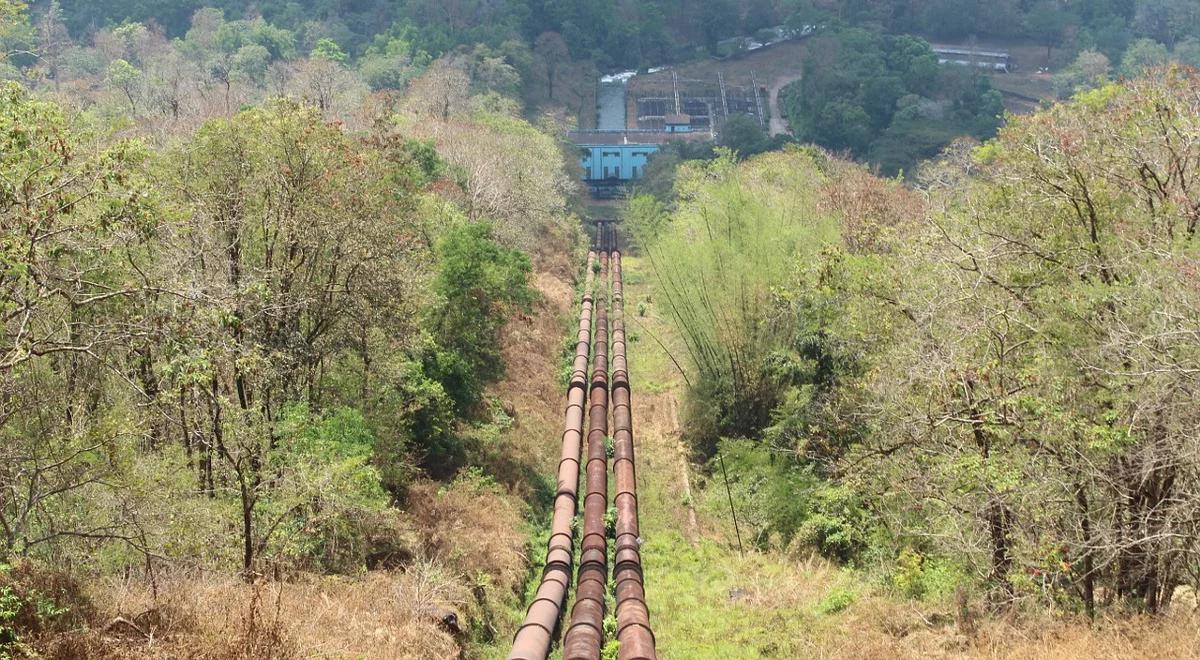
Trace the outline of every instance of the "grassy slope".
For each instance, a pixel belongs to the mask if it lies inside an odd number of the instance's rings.
[[[678,438],[678,409],[686,385],[666,350],[683,359],[669,321],[656,303],[651,267],[647,260],[630,256],[624,259],[640,509],[647,594],[661,659],[670,660],[713,658],[832,658],[1023,657],[1071,658],[1200,657],[1200,637],[1191,607],[1178,607],[1174,616],[1164,622],[1102,623],[1092,629],[1075,623],[1049,621],[984,621],[971,638],[959,633],[949,603],[924,603],[896,599],[860,573],[834,567],[821,560],[748,550],[740,556],[720,481],[695,474],[685,460]],[[695,527],[687,512],[689,501],[695,506]]]
[[[637,447],[639,498],[647,592],[661,657],[668,659],[713,657],[730,658],[795,657],[805,648],[804,630],[819,624],[818,605],[827,591],[845,581],[836,571],[821,565],[797,566],[773,556],[752,552],[740,557],[727,509],[720,509],[719,483],[708,486],[686,466],[679,440],[678,402],[686,385],[660,342],[681,358],[669,323],[655,306],[648,261],[626,256],[625,263],[630,324],[630,362]],[[697,526],[693,528],[689,514],[685,473],[690,481]],[[639,303],[645,306],[646,316],[638,317]]]

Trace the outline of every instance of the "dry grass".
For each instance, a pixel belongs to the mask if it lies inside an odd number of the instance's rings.
[[[769,87],[774,79],[801,73],[808,46],[807,40],[796,40],[782,43],[767,49],[750,52],[738,57],[725,60],[699,59],[673,66],[681,78],[716,81],[717,73],[721,72],[730,83],[748,84],[753,74],[762,85]],[[660,88],[671,83],[670,69],[656,73],[639,75],[632,79],[629,89],[634,92],[642,86],[648,85],[652,88]]]
[[[372,658],[457,658],[458,642],[438,619],[438,613],[470,597],[469,589],[435,569],[420,563],[407,572],[375,572],[358,579],[306,578],[293,582],[249,585],[233,579],[176,579],[162,584],[156,600],[147,589],[113,582],[95,584],[95,599],[101,615],[89,636],[76,638],[74,649],[81,643],[93,653],[112,658]]]
[[[501,592],[514,593],[525,574],[524,549],[526,540],[522,518],[524,507],[511,498],[503,495],[498,488],[468,480],[460,480],[448,487],[440,488],[434,483],[419,484],[410,491],[411,512],[425,535],[424,555],[440,562],[466,579],[478,581],[482,575]]]
[[[971,635],[964,634],[950,615],[923,605],[877,596],[859,601],[813,636],[808,656],[824,658],[995,658],[1069,660],[1129,659],[1150,658],[1180,659],[1200,657],[1200,641],[1194,616],[1181,612],[1160,620],[1143,619],[1103,620],[1092,626],[1077,620],[991,618],[983,620]]]
[[[357,578],[300,574],[288,579],[248,584],[231,576],[163,571],[155,590],[142,580],[94,579],[81,594],[72,594],[68,604],[87,616],[74,617],[74,631],[48,630],[31,636],[34,648],[49,658],[211,659],[310,658],[459,658],[471,639],[486,639],[495,633],[494,618],[509,607],[525,577],[523,505],[500,488],[477,479],[461,479],[445,486],[426,481],[413,486],[410,516],[420,546],[403,570],[370,572]],[[60,593],[44,585],[69,583],[47,571],[41,577],[25,580],[45,593]]]
[[[1056,660],[1085,660],[1138,658],[1182,659],[1200,657],[1200,642],[1194,617],[1180,614],[1161,621],[1136,619],[1119,622],[1103,622],[1094,628],[1079,624],[1046,624],[1020,627],[1003,623],[992,624],[973,644],[970,655],[977,658],[1052,658]]]
[[[489,472],[512,493],[527,501],[533,499],[538,479],[553,479],[560,448],[564,388],[557,378],[562,368],[560,356],[564,338],[575,322],[577,312],[573,279],[578,269],[571,249],[560,242],[556,253],[541,256],[532,282],[541,296],[530,315],[515,317],[506,324],[501,337],[501,349],[506,371],[501,381],[488,388],[488,394],[500,400],[504,408],[513,419],[513,423],[493,445],[479,448],[484,452],[477,458]]]

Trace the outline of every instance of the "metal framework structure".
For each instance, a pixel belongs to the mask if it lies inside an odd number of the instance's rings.
[[[748,115],[765,127],[767,119],[762,98],[762,90],[756,77],[752,73],[751,80],[736,85],[719,72],[711,80],[685,79],[672,70],[670,81],[640,82],[630,88],[628,101],[638,129],[651,130],[664,130],[667,115],[684,114],[690,116],[692,131],[708,132],[715,137],[721,127],[731,116]]]

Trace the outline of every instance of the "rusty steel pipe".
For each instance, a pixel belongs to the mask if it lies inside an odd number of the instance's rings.
[[[607,508],[607,475],[608,467],[606,442],[608,430],[608,343],[607,304],[601,303],[596,312],[587,445],[586,481],[587,489],[584,502],[583,532],[575,600],[563,645],[563,660],[598,660],[603,642],[603,623],[607,590],[607,541],[605,519]],[[602,277],[608,274],[607,253],[601,252],[600,257]]]
[[[584,408],[588,379],[588,367],[594,299],[594,278],[593,267],[598,255],[589,251],[572,372],[567,389],[567,403],[551,529],[547,547],[547,558],[540,584],[523,623],[515,635],[509,660],[545,660],[549,654],[561,617],[572,577],[574,545],[573,524],[576,515],[583,431]]]
[[[623,660],[656,660],[656,643],[649,621],[640,551],[641,542],[638,516],[634,443],[632,424],[631,397],[626,354],[621,256],[618,251],[611,255],[612,285],[612,373],[611,378],[614,449],[613,467],[615,486],[616,521],[614,575],[617,617],[618,659]]]

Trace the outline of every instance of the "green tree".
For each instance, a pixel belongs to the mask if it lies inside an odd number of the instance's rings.
[[[272,482],[264,482],[256,526],[262,531],[257,539],[260,555],[273,548],[273,556],[291,560],[295,565],[316,564],[313,568],[336,572],[355,572],[366,564],[370,546],[366,543],[373,526],[392,515],[388,510],[389,502],[382,485],[380,472],[372,465],[376,440],[366,419],[357,409],[343,408],[316,415],[301,405],[286,411],[279,427],[279,441],[266,458],[266,467],[276,474]]]
[[[264,523],[261,511],[270,488],[265,468],[280,442],[279,425],[289,405],[302,402],[315,410],[334,394],[324,391],[321,376],[331,361],[349,359],[359,369],[346,377],[361,409],[376,410],[354,385],[371,380],[374,354],[396,349],[384,341],[378,328],[386,323],[387,333],[416,333],[400,319],[415,312],[404,305],[419,272],[407,265],[417,247],[411,240],[411,217],[405,213],[388,160],[352,141],[339,127],[326,123],[316,109],[283,101],[206,124],[186,146],[180,167],[172,174],[187,203],[188,233],[215,239],[202,244],[200,258],[187,240],[170,244],[167,259],[177,259],[182,288],[192,281],[206,282],[205,306],[199,309],[169,305],[159,312],[169,319],[187,319],[192,332],[156,349],[155,360],[170,367],[161,391],[173,393],[160,403],[170,407],[177,396],[198,406],[179,421],[184,436],[198,439],[196,472],[203,491],[230,496],[239,505],[243,571],[252,573],[267,545],[274,522]]]
[[[1172,52],[1172,56],[1176,61],[1189,66],[1200,68],[1200,38],[1189,38],[1177,43]]]
[[[526,309],[534,302],[535,294],[528,282],[531,266],[526,256],[496,243],[490,225],[482,223],[468,223],[451,229],[439,241],[436,250],[439,262],[437,278],[432,286],[443,302],[430,313],[433,327],[438,348],[428,357],[430,373],[441,382],[462,413],[480,402],[484,385],[498,378],[503,372],[503,363],[499,351],[499,333],[508,314]]]
[[[1055,74],[1054,82],[1060,97],[1067,97],[1079,91],[1105,84],[1111,71],[1111,65],[1109,59],[1102,53],[1090,50],[1081,52],[1071,66]]]
[[[38,41],[39,52],[44,62],[44,74],[54,80],[55,90],[60,91],[60,65],[65,51],[72,44],[64,22],[64,15],[58,0],[51,0],[44,13],[37,23]]]
[[[27,5],[19,0],[0,0],[0,64],[9,56],[6,46],[7,37],[26,21],[25,12]]]
[[[811,134],[821,136],[821,142],[835,150],[847,149],[856,154],[862,154],[866,152],[872,138],[872,122],[870,116],[861,106],[849,101],[838,101],[826,105],[815,119],[810,130]]]
[[[126,397],[105,395],[125,379],[115,375],[94,357],[103,354],[115,364],[125,364],[131,346],[147,331],[142,319],[128,312],[149,285],[133,276],[137,268],[149,268],[148,244],[162,221],[162,209],[141,168],[148,155],[142,142],[115,140],[105,144],[73,129],[61,109],[30,94],[13,82],[0,86],[0,222],[6,230],[0,252],[0,308],[3,312],[3,343],[0,347],[0,481],[6,492],[22,492],[22,497],[0,497],[0,557],[25,556],[71,538],[132,539],[121,516],[92,516],[92,502],[120,499],[124,458],[136,445],[129,417],[135,413]]]
[[[1175,180],[1163,176],[1182,165],[1175,141],[1197,133],[1195,99],[1183,91],[1196,83],[1188,73],[1168,73],[1165,80],[1112,85],[1078,95],[1074,101],[1011,124],[971,162],[948,163],[937,175],[927,246],[897,259],[898,273],[882,280],[872,296],[893,306],[900,334],[878,359],[883,368],[871,380],[872,400],[882,403],[878,440],[864,444],[862,455],[890,456],[864,469],[879,470],[880,483],[911,485],[880,500],[894,528],[928,538],[932,530],[976,521],[968,539],[939,547],[946,554],[965,557],[986,579],[999,603],[1039,590],[1023,576],[1043,574],[1056,595],[1095,616],[1104,590],[1142,611],[1156,612],[1169,605],[1179,574],[1158,567],[1193,565],[1197,550],[1190,535],[1174,536],[1194,515],[1190,480],[1177,480],[1196,459],[1193,430],[1195,403],[1171,393],[1200,354],[1168,337],[1194,322],[1194,290],[1182,291],[1184,272],[1169,264],[1194,252],[1198,224],[1190,211],[1164,200],[1195,196],[1179,189],[1195,171]],[[1036,148],[1053,140],[1064,148],[1051,155]],[[922,501],[923,516],[911,516],[914,501]],[[965,178],[964,164],[978,173]]]
[[[1166,47],[1152,39],[1140,39],[1133,42],[1126,51],[1121,61],[1120,72],[1127,77],[1137,77],[1143,74],[1147,69],[1167,63],[1170,58],[1170,54]]]
[[[747,115],[735,115],[727,120],[721,127],[718,144],[733,151],[743,158],[752,156],[772,148],[772,142],[763,130],[758,120]]]
[[[326,60],[338,64],[343,64],[347,61],[348,56],[335,41],[325,38],[321,38],[310,53],[310,58]]]
[[[1200,20],[1200,8],[1193,2],[1186,0],[1139,0],[1133,22],[1134,29],[1149,38],[1172,47],[1182,38],[1189,34],[1196,36],[1195,27]]]
[[[546,98],[552,101],[555,99],[555,84],[558,73],[569,61],[569,51],[563,38],[560,34],[553,32],[545,32],[538,36],[534,43],[534,53],[545,72],[546,86]]]
[[[712,0],[714,1],[701,3],[696,12],[695,19],[703,38],[703,45],[709,53],[716,53],[718,44],[721,39],[732,35],[740,23],[737,4],[731,0]]]
[[[3,0],[0,4],[0,25],[9,25],[16,22],[20,18],[27,7],[24,3],[17,0]]]
[[[1030,36],[1046,47],[1046,66],[1050,66],[1052,50],[1062,44],[1066,31],[1072,20],[1071,16],[1056,3],[1050,2],[1041,2],[1030,11],[1026,18],[1026,29]]]
[[[136,115],[137,111],[136,99],[140,94],[140,89],[143,78],[142,72],[124,59],[117,59],[110,63],[105,78],[107,84],[122,93],[129,104],[131,113]]]
[[[407,32],[398,32],[395,27],[391,32],[378,35],[359,62],[359,70],[365,81],[373,89],[401,89],[427,65],[428,54],[416,52]]]
[[[803,78],[782,90],[783,108],[798,138],[811,141],[834,150],[848,150],[883,167],[885,173],[911,172],[920,160],[932,157],[956,137],[970,135],[983,139],[993,135],[1002,114],[1002,97],[991,88],[987,77],[965,67],[940,67],[929,43],[910,36],[891,36],[861,28],[830,30],[814,38],[814,48],[805,63]]]
[[[255,44],[249,44],[239,48],[233,55],[230,61],[230,75],[238,79],[260,84],[264,81],[271,58],[271,53],[266,47]]]

